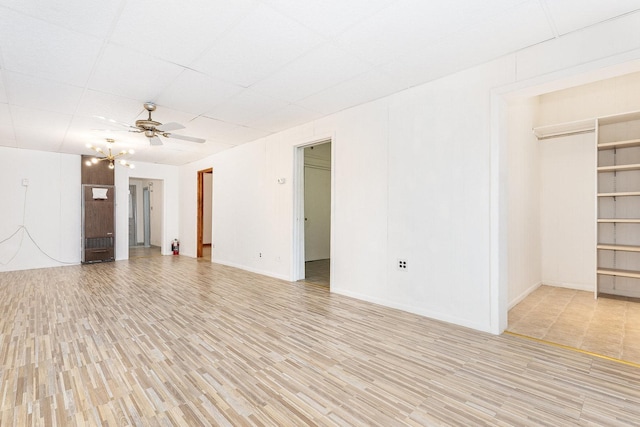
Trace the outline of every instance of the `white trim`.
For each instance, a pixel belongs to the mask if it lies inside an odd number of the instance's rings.
[[[274,274],[273,272],[264,270],[257,269],[247,266],[235,263],[217,259],[210,262],[217,264],[223,265],[262,275],[282,280],[289,282],[290,281],[288,277],[284,275]]]
[[[585,283],[576,283],[560,282],[543,280],[541,284],[544,285],[562,288],[585,291],[592,293],[593,291],[593,285]]]
[[[444,313],[430,310],[426,310],[420,307],[399,303],[395,303],[387,299],[372,297],[370,295],[362,294],[339,288],[332,287],[331,292],[363,301],[386,307],[397,309],[429,318],[485,332],[493,332],[487,329],[487,325],[473,322],[470,322],[466,319],[448,315]]]
[[[508,308],[510,310],[523,300],[542,285],[544,283],[540,282],[539,282],[534,284],[523,292],[523,293],[509,303]]]

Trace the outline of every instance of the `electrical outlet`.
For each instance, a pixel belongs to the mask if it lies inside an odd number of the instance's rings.
[[[259,255],[260,259],[262,257],[262,253],[260,251]]]
[[[27,178],[23,178],[25,179],[22,179],[22,186],[28,187],[29,185],[29,180]]]
[[[397,264],[397,266],[398,270],[405,271],[409,270],[408,269],[408,263],[406,259],[398,259]]]

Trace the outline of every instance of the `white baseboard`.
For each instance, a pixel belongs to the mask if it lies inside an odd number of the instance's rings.
[[[223,260],[216,259],[211,261],[214,263],[236,268],[258,274],[278,279],[286,281],[291,281],[289,276],[282,275],[269,271],[257,269],[243,265],[237,264],[232,262],[228,262]]]
[[[516,298],[509,302],[508,306],[508,310],[512,309],[514,307],[523,300],[530,294],[543,284],[541,283],[543,282],[539,282],[534,284],[527,289],[519,295]]]
[[[595,291],[595,284],[576,283],[558,282],[546,280],[542,280],[542,284],[550,286],[579,290],[591,292]]]
[[[468,321],[468,320],[445,314],[440,312],[436,312],[418,307],[386,300],[338,288],[331,286],[331,292],[386,307],[397,309],[429,318],[465,327],[484,332],[491,333],[490,325],[486,325]]]

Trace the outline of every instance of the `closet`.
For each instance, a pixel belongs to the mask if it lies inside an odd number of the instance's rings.
[[[640,111],[566,123],[551,125],[535,128],[534,132],[538,140],[553,139],[588,133],[593,135],[593,156],[596,167],[595,182],[585,182],[581,185],[593,187],[593,219],[597,236],[595,236],[596,246],[593,250],[595,261],[595,295],[610,295],[640,298]],[[591,229],[584,233],[593,233]],[[572,193],[565,196],[572,197]]]

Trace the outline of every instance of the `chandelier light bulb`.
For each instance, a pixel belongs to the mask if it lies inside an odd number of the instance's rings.
[[[84,163],[88,166],[91,166],[92,164],[96,164],[103,160],[107,160],[109,162],[108,167],[110,169],[115,169],[115,161],[117,160],[119,164],[123,166],[132,168],[133,166],[124,159],[118,159],[122,156],[129,154],[133,154],[135,150],[122,150],[114,155],[113,151],[112,151],[115,140],[108,138],[107,141],[106,150],[103,150],[101,147],[97,147],[90,144],[86,144],[87,147],[97,152],[104,157],[95,157],[88,160]]]

